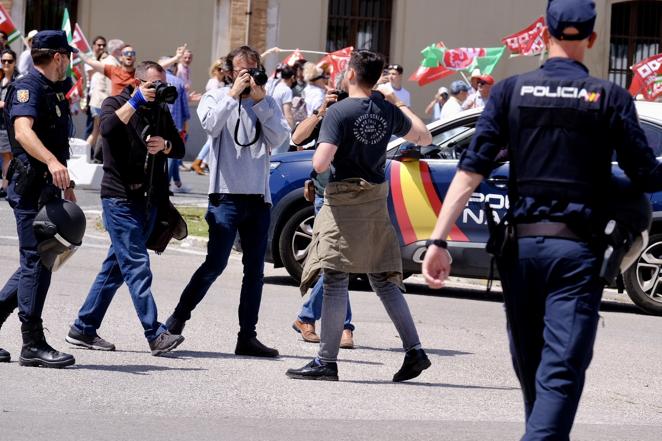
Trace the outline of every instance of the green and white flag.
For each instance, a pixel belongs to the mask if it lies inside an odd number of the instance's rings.
[[[65,8],[63,16],[62,26],[61,28],[65,33],[68,41],[70,45],[71,44],[73,36],[72,35],[72,28],[69,16],[69,13],[67,8]]]

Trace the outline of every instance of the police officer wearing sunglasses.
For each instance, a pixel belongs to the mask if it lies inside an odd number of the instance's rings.
[[[524,395],[526,426],[525,440],[568,440],[584,384],[586,370],[591,360],[597,328],[599,307],[604,284],[601,269],[605,247],[601,245],[612,203],[606,194],[611,181],[611,157],[615,150],[619,165],[639,191],[659,191],[662,187],[662,171],[638,122],[634,104],[628,92],[613,83],[592,77],[582,63],[586,51],[592,47],[596,39],[593,27],[597,16],[593,0],[550,0],[547,9],[547,26],[544,33],[550,58],[537,70],[508,78],[493,87],[485,109],[478,122],[472,143],[458,164],[458,170],[448,192],[423,263],[424,276],[431,287],[440,288],[449,274],[451,261],[444,239],[475,188],[497,165],[495,159],[502,148],[509,145],[510,170],[508,228],[501,225],[491,229],[490,248],[496,258],[504,292],[512,361]]]
[[[79,51],[69,45],[63,31],[46,30],[40,32],[33,38],[32,47],[33,68],[11,85],[6,98],[5,115],[14,157],[9,172],[8,200],[16,218],[20,257],[20,267],[12,276],[0,292],[0,325],[18,305],[23,342],[19,363],[25,366],[66,367],[75,363],[74,357],[54,349],[45,341],[41,316],[51,279],[51,268],[43,261],[38,250],[39,242],[34,230],[33,224],[40,207],[46,203],[45,194],[59,198],[62,192],[65,199],[76,202],[73,187],[66,165],[69,157],[69,138],[72,128],[69,105],[65,96],[72,86],[72,82],[67,76],[71,53]],[[0,349],[0,361],[9,361],[9,353]]]

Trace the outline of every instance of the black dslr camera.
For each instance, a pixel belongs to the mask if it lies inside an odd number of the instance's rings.
[[[170,84],[157,80],[152,82],[152,86],[151,88],[155,89],[155,102],[160,103],[172,104],[177,100],[178,94],[176,87]]]
[[[252,77],[256,85],[263,86],[267,83],[268,79],[266,72],[261,68],[251,68],[247,70],[249,75]],[[250,94],[250,87],[246,87],[242,93],[242,95],[246,95]]]

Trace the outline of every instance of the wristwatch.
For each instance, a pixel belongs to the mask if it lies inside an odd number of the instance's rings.
[[[171,142],[168,140],[164,140],[164,143],[165,147],[163,151],[164,154],[169,154],[171,150],[172,146]]]
[[[433,245],[441,248],[446,249],[448,248],[448,242],[442,239],[430,239],[425,242],[426,247],[428,248]]]

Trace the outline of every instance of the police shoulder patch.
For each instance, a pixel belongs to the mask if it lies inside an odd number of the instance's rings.
[[[18,102],[23,103],[25,103],[29,101],[30,94],[28,89],[21,89],[17,91],[17,98]]]

